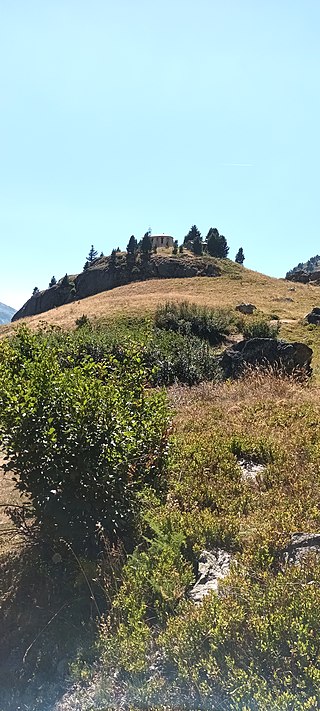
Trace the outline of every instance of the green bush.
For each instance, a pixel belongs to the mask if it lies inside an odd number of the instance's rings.
[[[211,346],[221,344],[223,341],[226,333],[228,333],[231,321],[230,316],[225,312],[211,309],[187,302],[168,302],[164,306],[160,306],[156,312],[155,317],[155,324],[158,328],[178,332],[184,335],[192,335],[208,342]]]
[[[245,339],[258,338],[276,338],[279,332],[280,328],[280,323],[272,324],[267,320],[263,317],[255,317],[252,319],[244,319],[242,326],[239,328],[242,332]]]
[[[222,595],[210,593],[199,606],[185,599],[177,600],[173,611],[163,621],[161,629],[148,625],[148,609],[140,597],[152,582],[153,571],[150,559],[145,565],[147,576],[139,564],[134,566],[134,558],[125,571],[126,581],[114,605],[119,611],[118,626],[113,632],[110,618],[100,629],[105,679],[117,669],[117,694],[121,688],[121,700],[126,708],[144,709],[165,708],[193,711],[207,711],[218,708],[227,711],[300,711],[319,708],[320,682],[318,643],[320,631],[320,612],[318,601],[320,586],[320,562],[310,558],[299,567],[292,566],[277,574],[271,572],[253,576],[244,568],[236,567],[222,586]],[[172,567],[181,573],[181,582],[187,583],[186,569],[169,555],[166,569],[170,571],[170,582],[174,579]],[[106,703],[116,702],[111,687],[106,693]],[[155,560],[155,578],[160,557]]]
[[[29,515],[41,535],[50,538],[62,537],[71,542],[77,549],[86,548],[95,542],[99,531],[113,539],[120,537],[131,545],[139,520],[139,496],[146,486],[160,492],[164,487],[168,416],[164,395],[159,392],[145,393],[145,372],[140,358],[134,349],[124,355],[122,363],[111,355],[98,364],[89,357],[79,365],[70,358],[68,367],[62,367],[58,351],[43,340],[22,329],[12,343],[2,342],[0,349],[0,429],[2,445],[7,457],[7,468],[16,474],[16,485],[20,492],[28,495],[31,504]]]
[[[318,663],[318,641],[320,630],[320,611],[317,603],[320,586],[320,566],[318,561],[310,559],[305,565],[287,568],[284,573],[274,574],[270,572],[253,579],[245,572],[234,573],[225,587],[223,595],[219,598],[214,595],[207,597],[201,606],[184,605],[180,614],[170,620],[165,631],[160,637],[159,645],[165,658],[165,665],[176,680],[174,684],[176,692],[188,689],[190,698],[197,698],[197,690],[201,690],[202,703],[201,708],[215,708],[214,701],[220,698],[221,708],[232,709],[282,710],[318,708],[320,689],[320,673]],[[189,707],[199,709],[195,704]]]
[[[121,363],[125,357],[129,357],[132,348],[139,353],[143,364],[146,370],[146,376],[150,384],[159,386],[172,384],[178,382],[190,385],[196,384],[202,381],[215,379],[217,372],[216,359],[208,344],[196,337],[175,332],[170,332],[155,328],[147,319],[119,319],[107,327],[103,326],[94,327],[89,324],[84,324],[72,333],[65,333],[56,329],[42,334],[49,346],[56,349],[61,366],[68,368],[73,363],[80,365],[90,357],[97,363],[102,363],[111,356]]]

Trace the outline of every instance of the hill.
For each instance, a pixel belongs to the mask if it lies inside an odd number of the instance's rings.
[[[51,287],[43,291],[36,291],[32,296],[14,316],[13,321],[24,317],[42,313],[65,304],[74,302],[92,295],[111,290],[117,287],[134,282],[139,282],[152,279],[187,278],[198,276],[206,276],[215,277],[220,276],[221,272],[219,261],[210,257],[198,257],[185,253],[183,255],[169,256],[167,250],[163,250],[161,254],[153,254],[147,259],[141,253],[134,255],[118,252],[108,257],[101,257],[92,261],[81,274],[71,275],[66,275]]]
[[[0,324],[2,325],[10,322],[12,318],[16,312],[16,310],[11,307],[4,304],[0,302]]]

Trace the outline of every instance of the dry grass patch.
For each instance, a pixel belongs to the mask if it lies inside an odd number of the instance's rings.
[[[166,301],[183,300],[210,307],[224,307],[233,308],[241,301],[252,302],[267,315],[276,315],[281,319],[295,320],[303,317],[307,311],[319,304],[320,296],[319,288],[310,285],[296,284],[293,292],[291,283],[242,268],[237,268],[227,260],[220,260],[223,272],[222,277],[199,277],[179,279],[157,279],[133,283],[80,300],[24,320],[33,330],[39,328],[44,322],[50,325],[59,326],[64,329],[74,328],[76,319],[84,314],[92,320],[106,320],[118,315],[141,315],[154,312],[158,305]],[[0,327],[0,337],[10,334],[16,327],[16,323]]]

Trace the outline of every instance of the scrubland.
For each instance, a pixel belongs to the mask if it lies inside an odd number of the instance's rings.
[[[45,314],[47,325],[39,331],[39,319],[28,319],[27,328],[3,328],[0,355],[1,439],[7,472],[3,477],[0,501],[12,507],[0,517],[1,541],[3,635],[0,707],[4,711],[16,709],[53,709],[68,680],[75,686],[80,709],[182,710],[227,709],[319,709],[320,563],[316,555],[308,555],[299,566],[282,564],[281,553],[294,532],[320,532],[320,429],[319,340],[317,328],[304,325],[301,317],[317,303],[317,286],[292,285],[241,269],[232,270],[227,261],[222,278],[161,281],[130,285]],[[215,356],[230,343],[252,333],[305,341],[314,348],[313,376],[297,377],[270,370],[248,370],[236,381],[220,379]],[[211,593],[197,606],[187,595],[197,577],[199,554],[217,547],[232,554],[231,572],[220,585],[220,594]],[[240,318],[233,308],[239,300],[255,302],[259,314]],[[240,463],[244,461],[262,464],[261,473],[254,479],[244,479]],[[168,299],[196,304],[175,309],[154,311]]]

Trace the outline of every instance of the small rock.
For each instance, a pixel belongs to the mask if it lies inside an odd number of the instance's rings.
[[[187,595],[197,604],[200,603],[207,594],[212,590],[217,592],[218,590],[219,581],[227,576],[230,570],[231,556],[227,551],[218,548],[210,551],[203,551],[199,557],[198,568],[199,578]]]
[[[235,310],[247,315],[252,315],[255,310],[256,310],[256,306],[250,303],[240,303],[242,304],[238,304],[235,308]]]
[[[238,463],[242,472],[242,477],[243,481],[250,481],[256,483],[258,476],[262,474],[265,470],[265,466],[261,464],[254,462],[250,460],[245,460],[243,459],[238,461]]]

